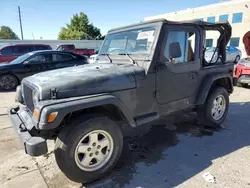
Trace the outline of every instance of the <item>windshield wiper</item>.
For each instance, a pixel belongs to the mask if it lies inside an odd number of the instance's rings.
[[[112,59],[110,58],[109,54],[105,53],[107,54],[101,54],[99,55],[103,55],[107,56],[110,62],[111,63],[112,63]]]
[[[131,58],[130,54],[124,53],[120,53],[117,55],[126,55],[132,63],[137,65],[138,67],[138,64],[135,60]]]

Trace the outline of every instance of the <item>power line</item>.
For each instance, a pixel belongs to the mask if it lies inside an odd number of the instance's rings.
[[[23,36],[22,23],[20,10],[20,6],[18,6],[19,17],[20,27],[22,40],[23,40]]]

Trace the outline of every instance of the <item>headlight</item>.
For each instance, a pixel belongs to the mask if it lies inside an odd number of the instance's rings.
[[[39,92],[37,90],[33,90],[32,95],[33,99],[33,103],[35,107],[39,101]]]

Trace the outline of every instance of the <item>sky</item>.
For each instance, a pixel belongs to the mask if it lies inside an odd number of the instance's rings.
[[[71,21],[70,20],[74,14],[84,12],[88,17],[90,22],[100,29],[103,35],[107,33],[108,30],[117,27],[132,24],[142,21],[146,17],[191,8],[221,2],[218,0],[0,0],[0,25],[6,25],[12,28],[13,31],[21,38],[19,21],[18,16],[18,6],[20,6],[21,12],[24,39],[43,39],[56,39],[61,28]]]

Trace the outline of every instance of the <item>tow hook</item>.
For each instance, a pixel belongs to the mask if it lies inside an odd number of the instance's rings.
[[[19,111],[20,107],[17,105],[18,106],[13,107],[10,112],[11,114],[15,114]]]

